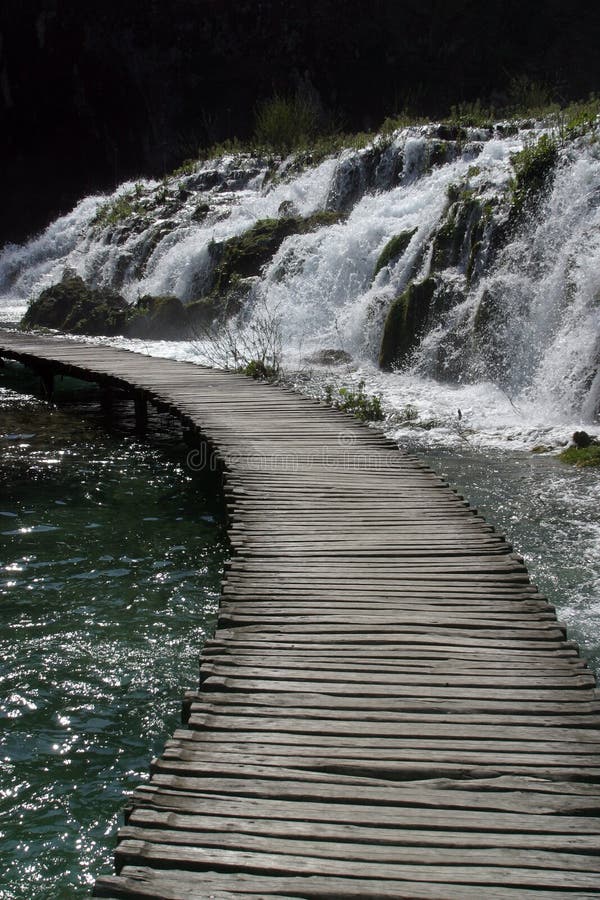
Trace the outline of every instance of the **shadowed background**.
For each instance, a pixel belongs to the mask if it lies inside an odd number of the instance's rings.
[[[0,10],[0,105],[2,144],[2,178],[0,242],[24,239],[84,196],[140,174],[161,176],[208,144],[234,136],[245,138],[252,134],[257,103],[277,94],[305,93],[318,103],[330,125],[353,130],[378,126],[385,116],[405,110],[433,117],[447,113],[452,104],[476,99],[502,106],[513,80],[525,77],[548,88],[555,98],[563,101],[587,95],[599,86],[598,39],[600,35],[600,15],[587,0],[550,0],[535,6],[513,0],[369,0],[159,0],[104,0],[94,5],[70,0],[4,0]]]

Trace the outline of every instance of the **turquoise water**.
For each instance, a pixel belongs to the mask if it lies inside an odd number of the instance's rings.
[[[427,446],[426,439],[414,442],[411,448],[435,470],[446,477],[497,530],[503,533],[524,558],[532,580],[555,607],[558,619],[567,626],[569,637],[577,641],[582,654],[596,672],[600,675],[600,474],[596,468],[579,468],[563,464],[554,456],[518,452],[483,450],[467,447],[447,449]]]
[[[56,409],[0,388],[0,697],[2,774],[0,792],[0,898],[31,900],[83,897],[100,872],[111,872],[114,835],[128,791],[148,776],[148,764],[178,723],[183,691],[197,686],[198,654],[214,620],[225,548],[221,503],[214,484],[204,483],[185,466],[186,449],[161,421],[160,439],[136,441],[125,414],[120,417],[120,431],[107,430],[96,405]]]

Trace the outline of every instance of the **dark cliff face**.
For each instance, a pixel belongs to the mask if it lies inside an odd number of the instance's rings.
[[[251,134],[257,101],[281,92],[310,91],[334,119],[352,130],[377,126],[386,115],[407,108],[432,116],[446,112],[452,103],[479,98],[500,101],[510,79],[520,75],[551,85],[563,99],[584,95],[600,85],[597,51],[600,15],[587,0],[548,0],[538,8],[511,0],[369,0],[130,0],[106,0],[93,4],[61,0],[5,0],[0,11],[0,107],[2,118],[2,176],[0,241],[22,239],[85,194],[139,174],[161,175],[197,152],[198,147],[233,135],[243,138]]]

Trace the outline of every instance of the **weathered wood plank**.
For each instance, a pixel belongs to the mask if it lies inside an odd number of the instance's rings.
[[[0,355],[117,387],[168,410],[209,443],[224,475],[233,559],[227,566],[217,635],[204,648],[201,689],[185,696],[186,727],[177,729],[152,767],[151,782],[136,789],[117,852],[120,875],[98,879],[94,894],[110,898],[152,897],[173,900],[207,897],[402,898],[514,900],[599,896],[600,888],[600,705],[592,674],[506,540],[427,467],[372,430],[310,399],[230,373],[79,342],[0,331]]]

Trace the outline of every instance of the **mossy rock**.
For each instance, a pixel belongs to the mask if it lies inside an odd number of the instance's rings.
[[[114,335],[122,333],[130,314],[129,306],[123,297],[110,289],[92,289],[72,270],[65,270],[61,282],[46,289],[31,303],[21,322],[22,327],[27,329],[41,327],[52,328],[76,334],[99,335]]]
[[[254,278],[243,279],[235,275],[231,280],[227,288],[221,292],[214,290],[208,294],[191,302],[185,307],[190,330],[194,334],[204,333],[210,330],[213,323],[222,322],[241,311],[245,300],[252,289]]]
[[[483,291],[476,309],[473,322],[473,329],[476,337],[483,338],[489,331],[492,328],[504,321],[504,317],[500,313],[497,300],[490,290]]]
[[[146,271],[147,264],[150,258],[163,238],[173,231],[176,226],[175,222],[168,220],[154,227],[145,241],[139,252],[135,268],[135,277],[139,279],[143,277]]]
[[[188,336],[190,331],[187,311],[179,299],[173,296],[143,296],[135,305],[131,305],[120,295],[109,289],[93,289],[71,270],[66,270],[61,282],[45,290],[30,305],[21,323],[24,328],[47,327],[75,334],[115,336],[120,335],[149,339],[180,339]]]
[[[446,123],[438,126],[436,131],[438,139],[445,141],[453,141],[464,142],[468,136],[466,131],[459,125]]]
[[[192,220],[198,222],[203,222],[206,218],[210,211],[210,206],[204,202],[200,202],[196,207],[193,212],[191,216]]]
[[[481,240],[481,223],[483,210],[480,201],[475,198],[465,196],[452,203],[445,219],[435,234],[433,241],[432,261],[431,265],[432,271],[440,271],[452,267],[463,267],[467,268],[473,246]]]
[[[305,359],[309,363],[326,366],[338,366],[351,363],[353,358],[347,351],[336,348],[327,348],[313,352]]]
[[[155,340],[175,340],[180,339],[189,333],[188,315],[186,309],[177,297],[170,295],[159,296],[145,295],[137,301],[131,312],[131,316],[126,328],[127,336]]]
[[[446,281],[441,281],[435,293],[431,307],[432,316],[437,320],[441,318],[455,307],[464,302],[465,298],[465,293],[454,279]]]
[[[502,297],[497,295],[491,289],[485,289],[481,296],[473,320],[473,330],[474,348],[483,366],[486,377],[492,377],[502,384],[506,373],[506,351],[511,313],[504,303]]]
[[[399,297],[394,300],[389,310],[384,327],[380,350],[379,361],[380,367],[386,369],[405,362],[421,337],[431,312],[431,307],[437,284],[435,278],[429,277],[423,281],[411,284]]]
[[[320,211],[308,217],[289,217],[259,220],[247,231],[220,244],[213,244],[208,248],[215,263],[213,286],[213,291],[220,293],[228,289],[235,275],[242,278],[259,275],[265,265],[270,261],[286,238],[296,234],[302,234],[337,223],[342,216],[338,211]]]
[[[544,192],[549,185],[558,160],[558,148],[556,142],[547,135],[542,135],[536,144],[526,147],[521,151],[513,155],[511,159],[515,175],[512,185],[512,200],[510,216],[512,221],[518,220]]]
[[[405,252],[412,238],[417,230],[417,226],[411,230],[404,231],[392,237],[385,245],[378,258],[373,275],[373,281],[382,269],[391,263],[397,261]]]
[[[186,309],[188,317],[189,327],[192,334],[196,335],[202,332],[209,327],[219,314],[218,299],[213,296],[207,296],[191,302],[187,305]]]
[[[428,162],[430,167],[442,165],[446,163],[448,158],[448,146],[446,142],[442,140],[438,141],[432,141],[428,147]]]

